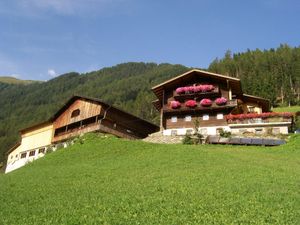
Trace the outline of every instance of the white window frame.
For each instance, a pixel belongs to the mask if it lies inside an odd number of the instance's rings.
[[[223,113],[218,113],[217,116],[218,121],[219,120],[224,118],[224,117]]]
[[[202,119],[206,121],[210,120],[209,119],[209,114],[203,114]]]
[[[191,122],[192,120],[192,116],[190,115],[186,115],[185,118],[186,123],[187,122]]]
[[[176,123],[178,121],[177,116],[172,116],[171,118],[171,122],[174,123]]]

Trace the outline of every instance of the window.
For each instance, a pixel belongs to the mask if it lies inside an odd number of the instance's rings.
[[[40,148],[38,151],[39,155],[41,153],[45,153],[45,148]]]
[[[71,115],[71,119],[72,118],[76,117],[80,115],[80,111],[81,110],[77,109],[73,111]]]
[[[201,134],[206,135],[207,133],[207,128],[201,128],[200,131]]]
[[[259,129],[255,129],[255,134],[263,134],[263,129],[261,128],[257,128]]]
[[[177,123],[177,116],[172,116],[171,118],[171,122],[175,123],[176,121]]]
[[[250,106],[249,105],[248,110],[250,113],[254,113],[255,106],[254,108],[254,106]]]
[[[208,114],[204,114],[203,116],[203,120],[209,120],[209,115]]]
[[[272,132],[273,130],[273,134],[280,134],[280,128],[273,128]]]
[[[26,158],[27,153],[25,152],[23,153],[21,153],[21,158]]]
[[[171,136],[176,136],[177,134],[177,130],[171,130]]]
[[[223,119],[223,114],[222,113],[218,113],[217,115],[217,119]]]
[[[187,135],[191,135],[193,133],[193,129],[187,129],[186,132]]]
[[[192,116],[190,115],[186,115],[185,117],[185,121],[188,122],[192,121]]]
[[[13,159],[13,155],[12,154],[11,159]]]
[[[29,157],[34,156],[35,156],[35,150],[33,150],[29,152]]]

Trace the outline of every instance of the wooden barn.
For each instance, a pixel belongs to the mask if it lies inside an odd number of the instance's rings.
[[[270,113],[270,104],[268,100],[259,97],[248,95],[243,93],[240,79],[200,70],[194,69],[160,84],[152,88],[153,92],[157,96],[157,100],[153,102],[154,106],[160,113],[160,128],[164,135],[183,135],[194,132],[195,121],[198,120],[200,124],[200,132],[204,135],[213,135],[217,134],[222,130],[226,130],[237,134],[247,132],[259,133],[270,132],[275,134],[280,133],[288,133],[288,129],[292,123],[292,115],[288,114]]]
[[[141,139],[146,137],[150,134],[159,130],[159,127],[149,122],[95,98],[91,98],[77,95],[69,99],[57,113],[47,121],[24,129],[20,131],[21,137],[21,141],[13,147],[7,152],[7,158],[6,173],[25,165],[28,162],[43,156],[50,145],[54,147],[59,143],[64,142],[69,139],[80,135],[86,133],[94,131],[113,134],[118,137],[130,139]]]

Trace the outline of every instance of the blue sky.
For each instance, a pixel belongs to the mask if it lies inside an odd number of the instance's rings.
[[[286,43],[295,47],[300,45],[300,0],[294,0],[172,0],[36,0],[0,0],[0,75],[15,76],[22,79],[48,80],[57,75],[72,71],[81,72],[86,72],[125,62],[134,61],[181,64],[193,67],[207,68],[210,62],[217,57],[222,57],[228,48],[233,52],[240,52],[249,49],[266,49],[278,47],[280,43]]]

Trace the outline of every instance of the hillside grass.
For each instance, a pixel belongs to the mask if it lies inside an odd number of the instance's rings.
[[[292,113],[300,111],[300,106],[292,106],[290,107],[281,107],[273,108],[272,110],[275,112],[292,112]]]
[[[153,144],[137,141],[131,141],[114,138],[99,138],[96,134],[85,135],[83,144],[78,143],[64,150],[59,150],[20,169],[5,175],[0,175],[0,224],[300,224],[300,136],[293,136],[292,140],[286,145],[277,147],[257,147],[213,145],[197,146]]]
[[[43,81],[28,80],[24,80],[18,79],[14,77],[2,76],[0,76],[0,82],[10,84],[20,84],[25,85],[33,83],[40,83]]]

